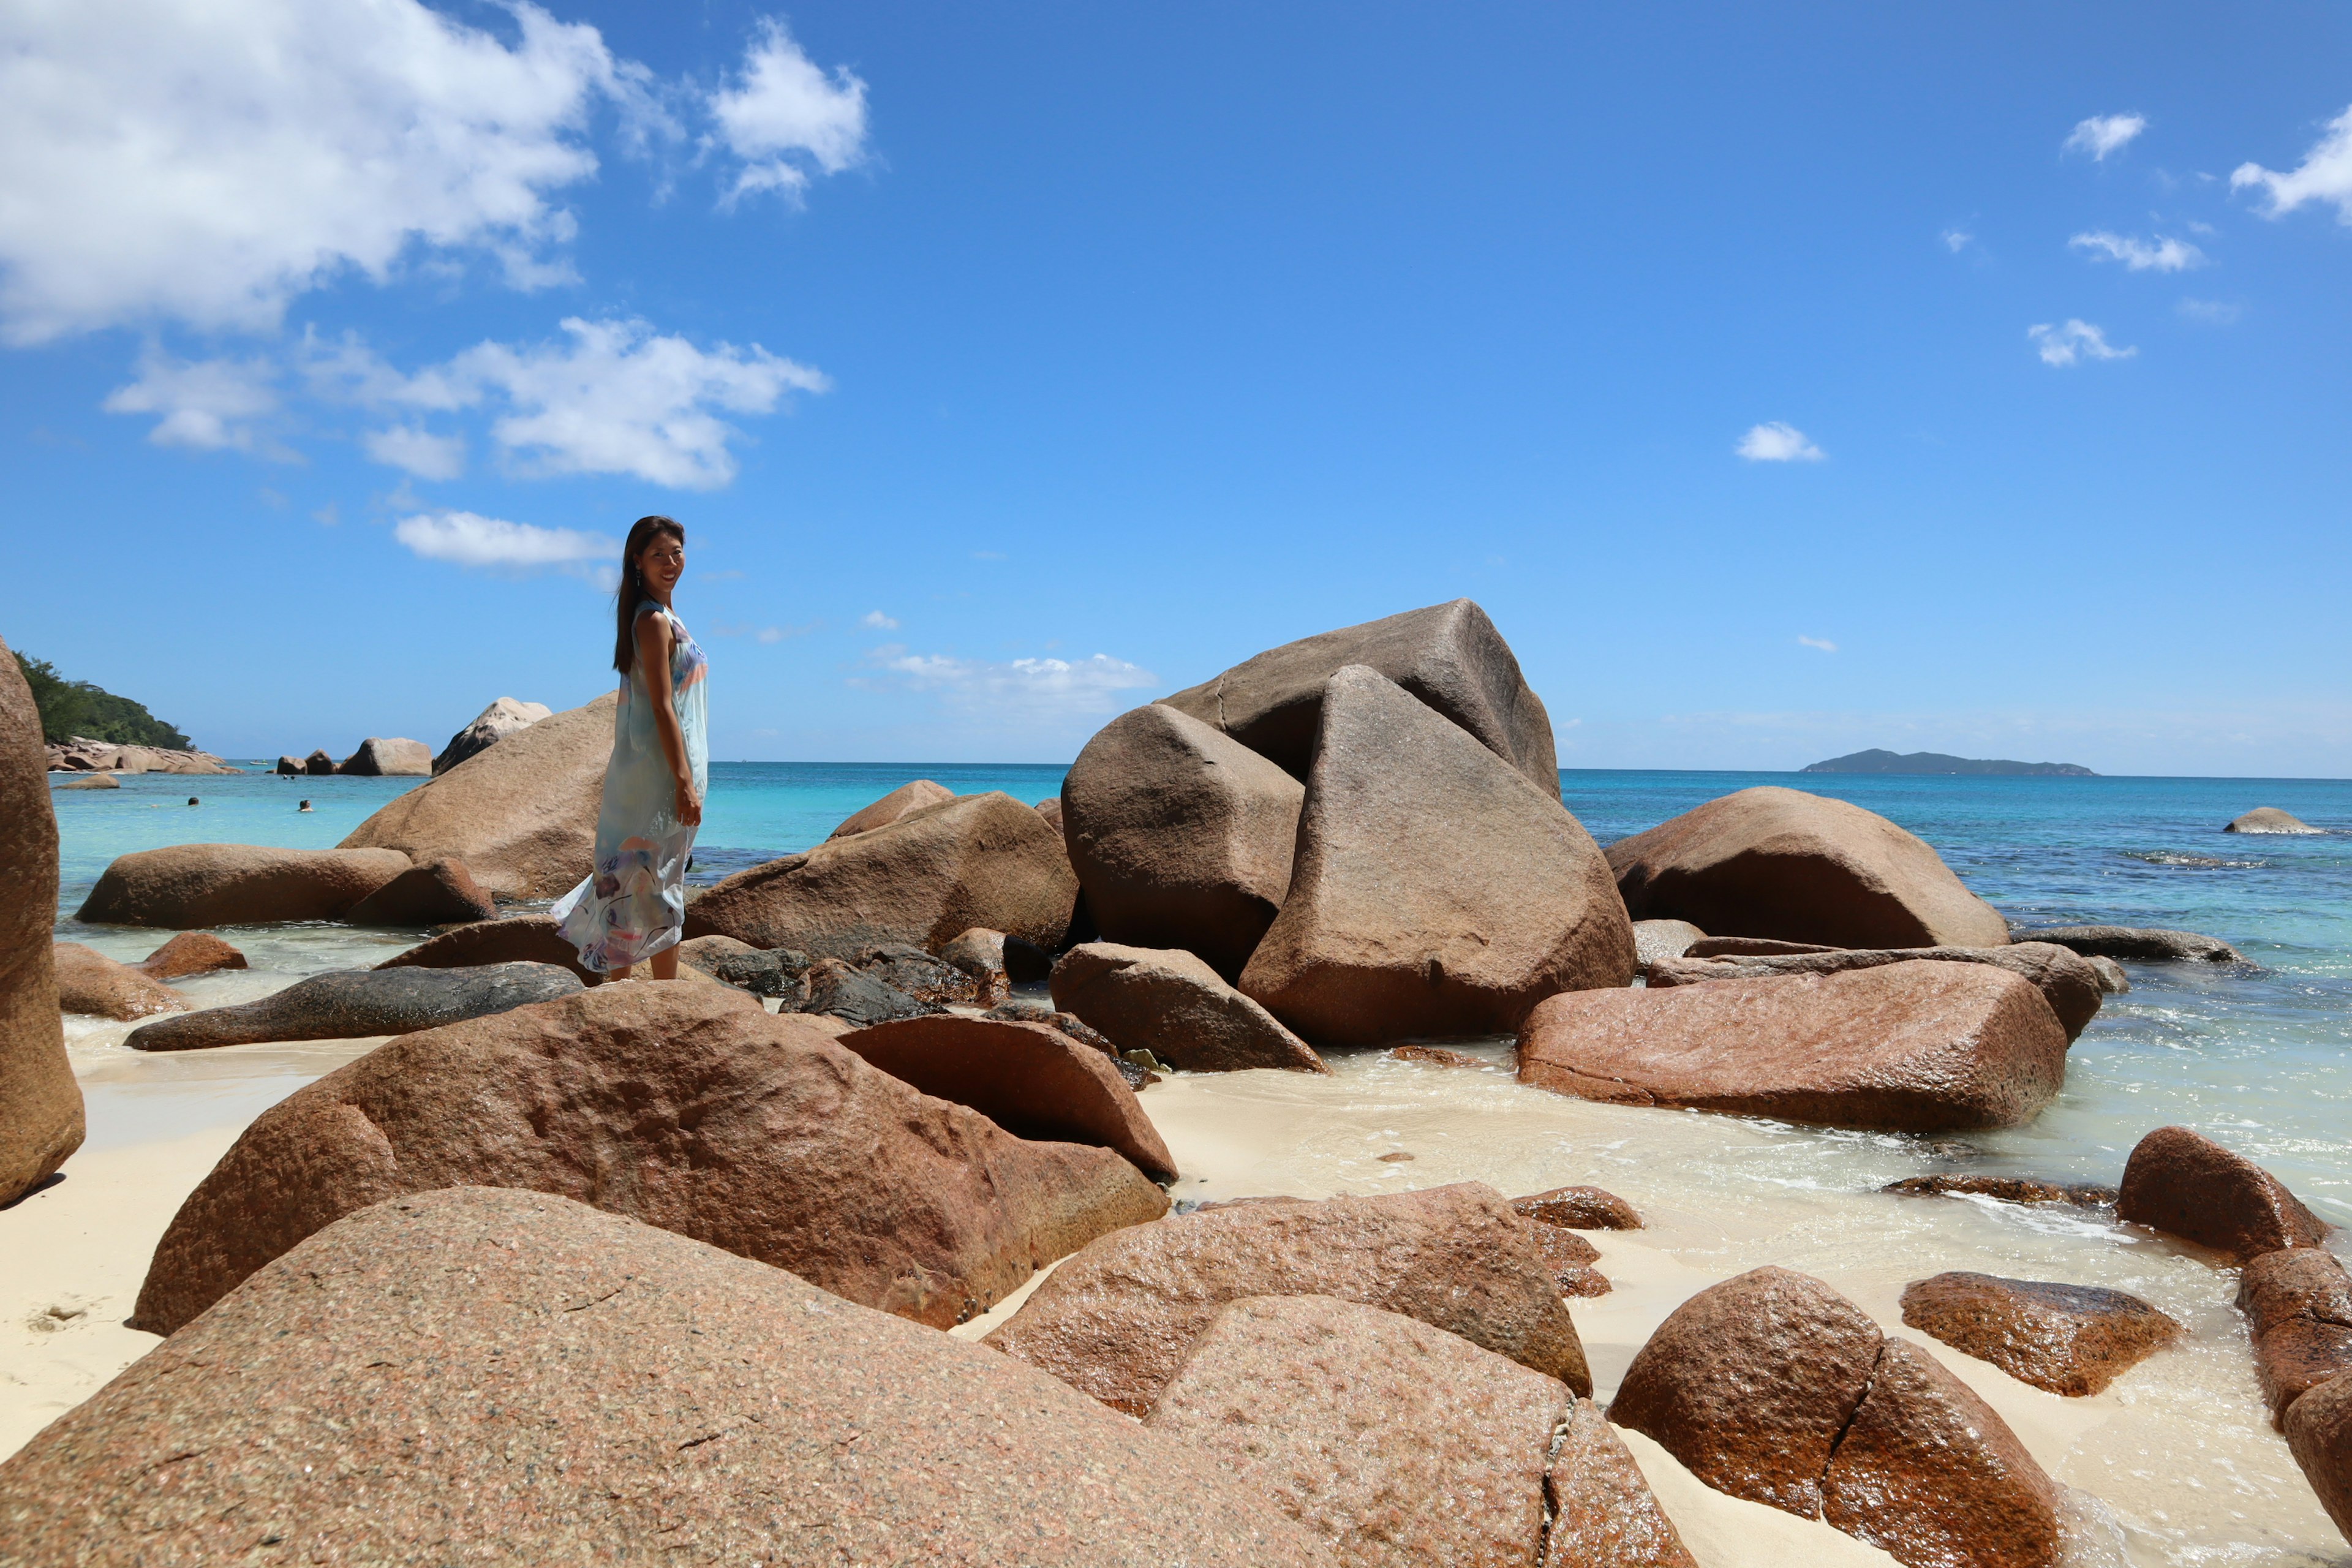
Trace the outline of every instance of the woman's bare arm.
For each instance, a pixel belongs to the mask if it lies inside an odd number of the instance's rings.
[[[673,638],[667,616],[650,614],[639,616],[635,627],[636,658],[645,675],[646,690],[653,701],[655,726],[676,784],[676,819],[683,826],[698,826],[702,813],[701,803],[696,794],[682,731],[675,710],[670,661]]]

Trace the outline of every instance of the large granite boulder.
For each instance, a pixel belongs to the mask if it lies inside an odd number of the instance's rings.
[[[110,959],[82,943],[58,942],[54,945],[58,999],[61,1012],[125,1021],[184,1010],[187,1005],[183,997],[140,970]]]
[[[1173,1180],[1178,1173],[1174,1158],[1127,1083],[1106,1055],[1040,1024],[949,1014],[883,1023],[842,1036],[839,1044],[871,1065],[931,1096],[971,1108],[1017,1136],[1035,1140],[1093,1144],[1114,1150],[1154,1179]]]
[[[2101,1393],[2121,1373],[2179,1339],[2182,1328],[2174,1319],[2135,1296],[2109,1289],[1953,1271],[1907,1284],[1901,1300],[1904,1322],[1969,1355],[1991,1363],[2019,1380],[2067,1398]]]
[[[1437,1563],[1538,1563],[1546,1536],[1545,1483],[1555,1432],[1574,1401],[1562,1383],[1414,1319],[1328,1296],[1251,1297],[1224,1305],[1202,1331],[1182,1368],[1160,1393],[1143,1423],[1148,1431],[1208,1451],[1242,1482],[1329,1545],[1338,1563],[1352,1568],[1420,1568]]]
[[[1677,919],[1694,922],[1712,935],[1763,937],[1844,948],[1992,947],[2010,940],[2005,920],[1962,884],[1930,846],[1882,816],[1848,803],[1780,786],[1757,786],[1709,802],[1661,826],[1610,845],[1606,855],[1633,919]]]
[[[2220,939],[2195,932],[2158,928],[2131,928],[2104,925],[2074,925],[2020,931],[2012,937],[2015,942],[2053,943],[2089,957],[2141,962],[2200,962],[2242,963],[2248,962],[2237,949]]]
[[[604,769],[611,749],[618,694],[609,693],[585,705],[532,723],[385,805],[342,840],[342,848],[394,848],[419,861],[443,854],[461,858],[483,889],[511,899],[546,899],[562,895],[591,873]]]
[[[2285,1420],[2284,1432],[2291,1450],[2327,1512],[2347,1541],[2352,1542],[2352,1375],[2344,1375],[2315,1387],[2295,1401]]]
[[[1909,962],[1826,975],[1787,975],[1665,988],[1572,993],[1551,997],[1533,1010],[1519,1038],[1519,1081],[1564,1094],[1620,1103],[1688,1107],[1843,1127],[1915,1131],[2023,1124],[2040,1112],[2063,1084],[2068,1041],[2056,1017],[2031,983],[2000,968],[1964,963]]]
[[[433,773],[433,755],[425,743],[412,739],[369,737],[349,756],[336,765],[337,774],[358,776],[427,776]]]
[[[1657,963],[1649,969],[1649,984],[1660,988],[1720,979],[1806,973],[1824,974],[1916,961],[1985,963],[2014,972],[2033,984],[2056,1015],[2071,1043],[2099,1010],[2108,989],[2093,962],[2053,942],[2020,942],[1999,947],[1832,950],[1800,954],[1693,956]]]
[[[1319,1056],[1256,1002],[1228,985],[1209,964],[1189,952],[1097,942],[1075,946],[1057,962],[1051,974],[1054,1005],[1084,1020],[1124,1051],[1140,1049],[1181,1070],[1222,1071],[1265,1068],[1328,1072]]]
[[[306,776],[331,776],[335,770],[335,761],[323,748],[316,749],[303,762],[303,772]]]
[[[2059,1568],[2058,1490],[1998,1415],[1921,1350],[1885,1336],[1865,1314],[1817,1279],[1769,1266],[1702,1290],[1668,1317],[1630,1364],[1609,1414],[1616,1425],[1644,1432],[1715,1489],[1826,1522],[1888,1552],[1908,1568]]]
[[[282,754],[278,757],[273,772],[278,776],[302,776],[308,773],[303,759],[287,754]]]
[[[2312,1388],[2352,1373],[2352,1278],[2332,1253],[2320,1247],[2300,1247],[2264,1253],[2251,1259],[2242,1270],[2237,1302],[2248,1320],[2258,1379],[2276,1425],[2282,1426],[2290,1408]]]
[[[1321,738],[1308,782],[1289,895],[1244,971],[1238,987],[1311,1043],[1370,1046],[1414,1037],[1481,1035],[1516,1030],[1538,1001],[1559,992],[1626,985],[1633,975],[1633,934],[1602,856],[1580,824],[1555,800],[1376,670],[1350,665],[1330,677],[1321,707]]]
[[[478,886],[463,862],[453,857],[438,856],[424,860],[403,872],[344,911],[342,919],[349,923],[364,925],[420,926],[471,922],[493,919],[498,915],[494,900]]]
[[[431,764],[431,773],[436,776],[487,749],[509,735],[551,715],[547,706],[500,696],[466,727],[453,735]]]
[[[1581,1344],[1526,1225],[1489,1187],[1468,1184],[1363,1198],[1255,1203],[1207,1210],[1104,1236],[1062,1264],[986,1342],[1013,1357],[1041,1367],[1102,1402],[1138,1415],[1148,1411],[1223,1305],[1250,1296],[1330,1296],[1418,1319],[1564,1382],[1581,1395],[1591,1389]]]
[[[132,1030],[124,1044],[141,1051],[176,1051],[257,1043],[407,1034],[506,1011],[577,992],[583,987],[577,976],[559,966],[529,962],[453,969],[413,967],[334,972],[313,975],[257,1000],[160,1018]]]
[[[0,1509],[12,1560],[113,1568],[166,1561],[648,1563],[1164,1568],[1306,1568],[1329,1560],[1265,1500],[1187,1446],[1157,1437],[1042,1374],[964,1341],[851,1304],[782,1270],[627,1218],[537,1192],[461,1187],[394,1197],[320,1229],[0,1465]]]
[[[1547,1492],[1553,1514],[1542,1568],[1699,1568],[1671,1521],[1659,1506],[1635,1460],[1595,1402],[1580,1399],[1569,1415],[1547,1478]]]
[[[956,793],[933,781],[919,778],[896,788],[844,820],[827,837],[832,838],[851,837],[888,825],[916,810],[954,799]]]
[[[65,1051],[53,943],[59,876],[58,836],[47,778],[47,761],[38,710],[15,657],[0,640],[0,1205],[12,1201],[53,1174],[84,1141],[83,1097]]]
[[[198,973],[248,968],[247,960],[240,951],[214,933],[204,931],[182,931],[171,937],[134,967],[153,980],[165,981]]]
[[[2326,830],[2314,827],[2278,807],[2258,807],[2231,821],[2222,830],[2229,833],[2263,835],[2320,836]]]
[[[441,969],[516,963],[547,963],[565,967],[587,983],[595,984],[603,977],[579,964],[579,951],[560,933],[555,918],[546,915],[516,915],[480,921],[445,931],[375,966],[380,970],[415,966]]]
[[[76,917],[86,923],[191,929],[219,925],[333,920],[412,866],[406,854],[385,848],[303,850],[227,844],[188,844],[132,852],[116,858],[103,872]]]
[[[967,1108],[935,1100],[866,1065],[811,1019],[772,1016],[741,994],[707,984],[631,983],[394,1040],[291,1095],[257,1119],[183,1205],[159,1246],[138,1303],[136,1325],[169,1333],[264,1263],[336,1218],[389,1196],[454,1185],[513,1186],[553,1193],[661,1226],[793,1272],[838,1295],[942,1328],[977,1314],[1048,1264],[1105,1232],[1164,1214],[1166,1195],[1117,1152],[1094,1146],[1022,1141]]]
[[[1209,724],[1165,704],[1152,704],[1119,716],[1088,741],[1063,782],[1062,819],[1069,856],[1098,929],[1108,941],[1136,947],[1189,950],[1229,980],[1237,977],[1283,902],[1289,882],[1304,788],[1288,773]]]
[[[1061,839],[1034,811],[1000,792],[987,792],[924,806],[886,825],[734,874],[691,900],[686,912],[686,935],[724,934],[762,949],[805,948],[821,935],[935,948],[975,926],[999,931],[1051,950],[1060,947],[1079,890]]]
[[[2117,1218],[2163,1231],[2240,1259],[2283,1248],[2320,1246],[2328,1228],[2269,1172],[2188,1128],[2168,1125],[2142,1137],[2127,1159],[2116,1205]]]
[[[1224,732],[1304,780],[1315,755],[1325,689],[1329,678],[1345,666],[1363,666],[1389,679],[1510,764],[1539,791],[1556,800],[1559,790],[1554,736],[1543,704],[1524,679],[1516,658],[1483,609],[1466,598],[1311,637],[1264,652],[1205,682],[1163,700],[1166,704]]]

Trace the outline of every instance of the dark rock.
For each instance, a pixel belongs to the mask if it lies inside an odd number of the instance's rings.
[[[2113,959],[2103,955],[2084,955],[2084,961],[2092,966],[2098,977],[2103,990],[2107,994],[2127,994],[2131,989],[2127,975],[2119,963]]]
[[[946,1015],[887,1022],[843,1036],[838,1043],[873,1066],[933,1097],[970,1107],[1017,1136],[1040,1141],[1093,1144],[1117,1151],[1150,1178],[1172,1181],[1178,1173],[1172,1155],[1109,1058],[1041,1024]]]
[[[1395,1059],[1425,1062],[1446,1067],[1485,1068],[1490,1064],[1474,1056],[1440,1047],[1408,1044],[1391,1047],[1387,1055]]]
[[[482,889],[509,900],[551,899],[568,891],[591,873],[604,771],[611,753],[617,693],[608,693],[582,707],[558,713],[504,736],[495,744],[386,804],[341,841],[344,848],[382,847],[400,850],[418,861],[446,854],[463,861]]]
[[[1554,1513],[1543,1562],[1545,1568],[1698,1568],[1672,1522],[1660,1508],[1637,1464],[1596,1403],[1581,1399],[1571,1410],[1547,1477],[1547,1495]]]
[[[1223,1071],[1265,1068],[1328,1072],[1319,1056],[1256,1002],[1228,985],[1209,964],[1187,952],[1129,947],[1103,942],[1077,946],[1063,956],[1051,973],[1055,1005],[1088,1022],[1123,1052],[1140,1048],[1180,1070]]]
[[[1166,704],[1224,732],[1304,780],[1315,754],[1326,686],[1332,674],[1348,666],[1366,666],[1401,687],[1511,765],[1544,795],[1559,799],[1559,777],[1553,733],[1543,704],[1525,682],[1514,654],[1481,608],[1465,598],[1313,637],[1264,652],[1206,682],[1164,700]]]
[[[2352,1376],[2339,1376],[2313,1389],[2294,1403],[2284,1427],[2291,1451],[2331,1519],[2348,1541],[2352,1541]]]
[[[1171,706],[1155,704],[1130,710],[1097,732],[1081,751],[1064,783],[1062,824],[1069,856],[1099,931],[1109,942],[1139,948],[1189,950],[1229,980],[1238,976],[1281,906],[1289,885],[1303,790],[1283,769],[1213,727]]]
[[[289,1097],[258,1118],[184,1205],[159,1245],[137,1308],[136,1326],[170,1333],[300,1239],[369,1203],[437,1187],[483,1184],[551,1192],[665,1227],[792,1272],[836,1295],[942,1328],[981,1312],[1046,1264],[1105,1232],[1164,1214],[1166,1196],[1121,1156],[1102,1148],[1018,1140],[974,1111],[927,1097],[845,1051],[813,1020],[774,1016],[719,985],[635,982],[393,1041]]]
[[[1563,1381],[1581,1394],[1591,1391],[1581,1344],[1525,1223],[1484,1184],[1471,1183],[1381,1196],[1232,1205],[1108,1235],[1068,1259],[986,1342],[1115,1407],[1139,1415],[1149,1410],[1220,1307],[1250,1295],[1332,1296],[1412,1317]]]
[[[173,1051],[263,1042],[401,1035],[495,1014],[577,992],[582,986],[576,975],[551,964],[514,963],[454,969],[411,967],[330,973],[314,975],[257,1000],[162,1018],[133,1030],[125,1043],[136,1050]]]
[[[1535,1088],[1618,1103],[1684,1106],[1835,1126],[1918,1131],[2022,1124],[2040,1113],[2063,1083],[2067,1042],[2057,1020],[2034,986],[2005,970],[1972,964],[1911,962],[1840,973],[1728,980],[1708,984],[1564,994],[1542,1002],[1528,1017],[1519,1041],[1519,1079]]]
[[[1690,921],[1716,936],[1761,937],[1840,948],[1990,947],[2009,941],[2006,921],[1962,884],[1929,846],[1882,816],[1849,804],[1780,786],[1759,786],[1712,801],[1653,829],[1613,843],[1606,852],[1629,912],[1636,920],[1668,918]]]
[[[197,973],[248,968],[243,953],[215,934],[201,931],[182,931],[166,941],[135,967],[153,980],[165,981]]]
[[[8,1204],[49,1178],[84,1142],[84,1100],[65,1049],[53,941],[59,876],[58,833],[48,789],[41,717],[16,659],[0,640],[0,1205]]]
[[[1654,963],[1661,960],[1684,957],[1693,943],[1704,939],[1706,933],[1691,922],[1671,920],[1635,921],[1633,925],[1635,939],[1637,972],[1646,974]]]
[[[2020,942],[2051,942],[2085,956],[2139,962],[2187,961],[2242,963],[2248,962],[2235,948],[2218,939],[2194,932],[2160,929],[2093,925],[2074,925],[2020,931],[2011,939]]]
[[[2090,961],[2053,943],[2022,942],[1994,948],[1938,947],[1884,950],[1826,950],[1793,955],[1730,955],[1701,961],[1698,950],[1713,943],[1696,944],[1691,958],[1654,965],[1650,984],[1661,987],[1727,978],[1801,973],[1825,974],[1917,961],[1983,963],[2010,970],[2032,983],[2051,1005],[2071,1043],[2100,1008],[2106,989]]]
[[[138,969],[118,963],[79,942],[56,942],[54,954],[58,1005],[62,1012],[125,1021],[185,1010],[185,999]]]
[[[811,963],[805,973],[806,996],[800,1004],[798,1011],[838,1017],[861,1028],[897,1019],[919,1017],[943,1012],[942,1008],[913,997],[836,958],[821,958]]]
[[[1598,847],[1573,816],[1486,749],[1373,669],[1350,665],[1332,676],[1321,706],[1322,731],[1307,793],[1289,895],[1244,973],[1239,987],[1311,1044],[1380,1045],[1417,1037],[1484,1035],[1516,1030],[1540,999],[1562,991],[1627,984],[1633,975],[1633,935]]]
[[[1948,1272],[1907,1285],[1902,1299],[1904,1322],[1965,1353],[1990,1363],[2017,1379],[2062,1396],[2079,1397],[2101,1392],[2121,1373],[2179,1338],[2182,1328],[2173,1319],[2137,1298],[2117,1290],[2077,1285],[2013,1279],[1977,1273]]]
[[[2319,1246],[2327,1229],[2284,1184],[2258,1165],[2188,1129],[2175,1126],[2157,1129],[2142,1138],[2128,1158],[2116,1205],[2117,1218],[2162,1231],[2242,1259],[2281,1248]]]
[[[897,788],[852,815],[835,828],[829,838],[851,837],[887,826],[920,808],[956,799],[954,792],[929,779],[917,779]]]
[[[430,771],[436,777],[482,752],[509,735],[551,715],[547,706],[502,697],[494,700],[468,725],[452,736],[441,752],[431,761]]]
[[[274,769],[275,774],[281,776],[306,776],[307,769],[303,759],[289,755],[281,755],[278,760]]]
[[[588,984],[600,983],[604,977],[580,965],[578,950],[559,933],[557,921],[548,915],[520,915],[487,920],[446,931],[376,965],[378,971],[412,966],[447,969],[519,963],[552,964],[568,969]]]
[[[299,850],[225,844],[190,844],[131,852],[110,862],[77,915],[83,922],[192,929],[215,925],[337,920],[360,900],[411,868],[407,856],[390,849]]]
[[[399,874],[343,912],[344,921],[360,925],[421,926],[468,922],[494,919],[498,911],[494,900],[476,883],[467,868],[456,858],[442,856],[425,860]]]
[[[1544,1486],[1555,1430],[1573,1402],[1562,1383],[1412,1318],[1326,1295],[1247,1298],[1223,1306],[1204,1327],[1181,1369],[1160,1394],[1143,1426],[1171,1444],[1203,1448],[1244,1484],[1329,1545],[1338,1563],[1355,1568],[1422,1568],[1433,1563],[1535,1563],[1541,1553],[1547,1525]]]
[[[1003,932],[975,927],[961,933],[940,948],[938,957],[969,975],[974,987],[973,1005],[990,1008],[1004,1001],[1010,994],[1012,980],[1007,969],[1006,938]]]
[[[2038,1178],[1984,1175],[1934,1174],[1900,1179],[1881,1190],[1908,1195],[1978,1195],[2021,1205],[2066,1205],[2086,1207],[2113,1207],[2118,1194],[2115,1188],[2091,1184],[2061,1184]]]
[[[2241,816],[2227,825],[2223,831],[2237,834],[2315,836],[2324,834],[2324,829],[2315,828],[2279,808],[2260,807]]]
[[[1587,1184],[1560,1187],[1511,1200],[1511,1208],[1531,1222],[1548,1226],[1571,1229],[1629,1230],[1643,1228],[1642,1219],[1630,1203],[1607,1190]]]
[[[2258,1377],[2275,1425],[2282,1425],[2290,1407],[2310,1389],[2352,1371],[2352,1279],[2337,1258],[2321,1247],[2301,1247],[2265,1253],[2248,1261],[2242,1273],[2237,1301],[2248,1318]]]
[[[1034,811],[998,791],[920,807],[895,822],[730,876],[688,902],[686,934],[725,933],[763,949],[788,947],[814,951],[810,939],[828,933],[855,934],[866,944],[902,943],[929,949],[978,925],[1057,948],[1070,920],[1078,888],[1060,839]]]
[[[950,962],[916,947],[891,943],[863,952],[854,963],[863,973],[906,994],[938,1006],[989,1005],[995,998],[983,998],[981,986],[969,973]]]
[[[304,761],[303,771],[307,776],[331,776],[335,769],[334,759],[321,748],[316,750]]]
[[[432,754],[425,743],[411,739],[370,737],[350,756],[335,766],[335,773],[355,776],[427,776],[433,773]]]
[[[1045,1377],[971,1343],[858,1307],[763,1264],[546,1194],[467,1187],[397,1197],[323,1229],[0,1465],[0,1504],[13,1560],[110,1568],[167,1561],[609,1563],[1024,1564],[1038,1568],[1303,1568],[1329,1562],[1307,1537],[1204,1456],[1156,1437]]]
[[[1733,936],[1729,937],[1705,937],[1693,942],[1682,956],[1696,959],[1728,957],[1756,957],[1839,952],[1844,950],[1822,944],[1789,942],[1767,938]]]

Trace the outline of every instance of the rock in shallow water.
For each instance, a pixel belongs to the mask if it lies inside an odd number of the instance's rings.
[[[119,857],[108,866],[77,915],[83,922],[189,929],[227,924],[333,920],[411,867],[406,854],[385,848],[302,850],[226,844],[192,844],[134,852]]]
[[[154,980],[165,981],[202,973],[248,968],[243,952],[212,932],[183,931],[168,940],[134,967]]]
[[[575,993],[583,987],[576,975],[549,963],[512,963],[458,969],[403,968],[336,972],[315,975],[258,1000],[155,1020],[132,1031],[124,1043],[136,1050],[173,1051],[264,1042],[357,1037],[410,1033],[489,1015]]]
[[[2247,962],[2238,950],[2219,939],[2194,932],[2156,928],[2130,928],[2103,925],[2076,925],[2018,931],[2012,940],[2021,942],[2045,942],[2065,947],[2084,956],[2142,962],[2201,962],[2242,963]]]
[[[2096,1014],[2108,989],[2093,962],[2054,943],[2022,942],[1993,948],[1934,947],[1905,949],[1823,950],[1789,954],[1733,954],[1700,962],[1702,952],[1715,943],[1696,944],[1690,959],[1657,963],[1650,972],[1650,985],[1660,988],[1734,977],[1806,973],[1827,974],[1909,962],[1970,963],[2007,969],[2033,984],[2057,1016],[2071,1043]]]
[[[2281,1248],[2320,1246],[2327,1228],[2276,1178],[2259,1166],[2186,1127],[2157,1128],[2137,1144],[2127,1161],[2117,1200],[2117,1218],[2160,1230],[2242,1259]]]
[[[61,942],[54,943],[58,1004],[62,1012],[125,1021],[186,1010],[186,1000],[137,968],[110,959],[83,944]]]
[[[2222,831],[2238,834],[2303,836],[2323,835],[2326,830],[2313,827],[2281,809],[2271,807],[2260,807],[2241,816],[2227,825]]]
[[[2352,1279],[2333,1254],[2316,1246],[2271,1251],[2249,1261],[2242,1271],[2237,1302],[2248,1318],[2258,1377],[2276,1425],[2282,1425],[2292,1405],[2312,1388],[2352,1372]]]
[[[1919,1196],[1969,1195],[2023,1205],[2065,1205],[2086,1207],[2113,1207],[2118,1194],[2116,1189],[2095,1184],[2062,1184],[2033,1177],[1935,1174],[1900,1179],[1881,1190],[1890,1193]]]
[[[2079,1397],[2100,1392],[2123,1373],[2180,1337],[2180,1324],[2146,1302],[2123,1291],[2078,1285],[2012,1279],[1970,1272],[1948,1272],[1907,1285],[1902,1298],[1903,1321],[1968,1354],[1990,1363],[2020,1380],[2062,1396]]]
[[[1572,1229],[1629,1230],[1643,1228],[1638,1212],[1623,1197],[1596,1186],[1572,1184],[1511,1200],[1511,1209],[1535,1223]]]
[[[2297,1399],[2288,1414],[2284,1429],[2290,1449],[2329,1515],[2348,1542],[2352,1542],[2352,1375],[2347,1373],[2316,1387]]]

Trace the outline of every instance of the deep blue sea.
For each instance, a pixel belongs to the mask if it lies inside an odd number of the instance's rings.
[[[1602,843],[1644,829],[1704,801],[1756,784],[1780,784],[1844,799],[1883,814],[1933,844],[1968,883],[2018,924],[2100,922],[2184,928],[2225,938],[2254,960],[2253,966],[2127,965],[2135,989],[2111,999],[2073,1050],[2063,1097],[2031,1128],[1971,1137],[1949,1153],[1996,1168],[2112,1180],[2138,1133],[2169,1121],[2194,1125],[2269,1164],[2338,1223],[2352,1224],[2352,781],[1991,777],[1933,778],[1578,770],[1562,773],[1564,801]],[[55,793],[64,858],[61,934],[76,934],[69,914],[114,854],[173,843],[218,841],[325,848],[413,781],[275,777],[259,772],[236,777],[130,776],[121,790]],[[815,844],[848,814],[911,777],[929,777],[961,794],[999,788],[1030,803],[1057,793],[1063,767],[1027,765],[714,763],[697,880]],[[2225,836],[2221,825],[2256,805],[2278,806],[2330,833],[2309,838]]]

